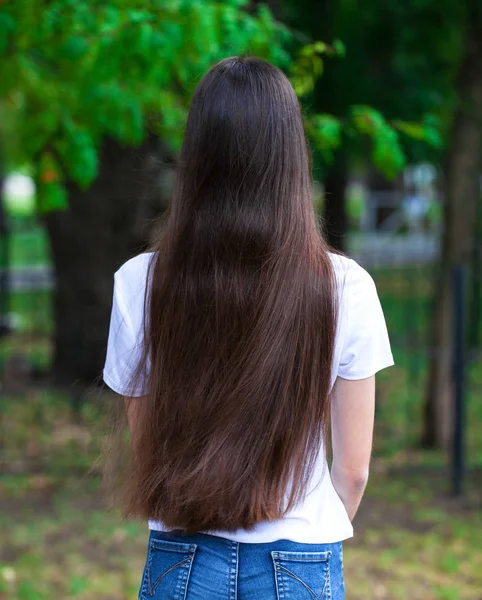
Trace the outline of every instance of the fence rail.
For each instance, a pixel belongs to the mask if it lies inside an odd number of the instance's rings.
[[[441,348],[430,348],[429,336],[439,243],[436,236],[428,233],[399,235],[369,232],[352,234],[350,238],[350,252],[374,277],[386,318],[396,363],[395,368],[381,373],[378,378],[377,434],[375,453],[385,457],[402,456],[408,463],[421,437],[424,404],[430,360]],[[3,321],[10,326],[10,333],[0,339],[0,377],[5,384],[7,369],[25,365],[18,371],[25,374],[48,368],[52,346],[53,321],[51,307],[55,282],[44,232],[37,222],[15,222],[8,232],[9,264],[1,263],[1,282],[9,282],[0,289],[0,305],[3,309]],[[481,290],[482,273],[469,272],[467,267],[464,302],[458,298],[457,310],[463,322],[472,321],[470,344],[467,344],[466,328],[457,340],[456,353],[460,353],[461,343],[467,352],[459,356],[457,373],[462,373],[464,387],[456,389],[465,409],[455,416],[462,424],[458,426],[457,435],[465,434],[465,439],[458,438],[458,454],[453,456],[453,464],[460,464],[464,446],[469,464],[482,463],[482,444],[479,433],[482,422],[482,411],[477,400],[482,394],[482,351],[480,335],[474,335],[474,327],[480,329],[480,323],[474,324],[472,315],[481,314],[481,306],[474,310],[472,288]],[[28,391],[29,384],[19,388]],[[3,393],[9,392],[4,384]],[[28,401],[29,392],[23,394]],[[79,398],[74,398],[77,408]]]

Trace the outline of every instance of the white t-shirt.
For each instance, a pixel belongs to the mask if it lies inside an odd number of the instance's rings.
[[[336,275],[339,311],[331,379],[332,386],[337,377],[350,380],[364,379],[393,364],[393,360],[386,325],[374,282],[370,275],[353,260],[335,254],[331,255]],[[302,543],[335,543],[353,536],[353,528],[343,504],[333,487],[323,450],[322,448],[305,498],[281,520],[258,523],[254,530],[239,530],[235,532],[217,531],[204,532],[241,542],[260,543],[284,539]],[[132,390],[131,381],[142,349],[144,297],[147,280],[147,268],[153,253],[140,255],[126,262],[115,274],[114,294],[106,361],[103,373],[104,380],[111,389],[122,395],[141,396],[146,393],[145,385],[140,384]],[[161,522],[149,521],[149,528],[162,531],[166,529]]]

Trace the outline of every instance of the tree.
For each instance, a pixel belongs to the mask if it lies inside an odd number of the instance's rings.
[[[429,447],[447,446],[451,438],[451,427],[453,411],[452,362],[453,319],[452,292],[452,272],[455,266],[470,265],[475,247],[477,223],[477,205],[480,200],[480,176],[482,165],[482,5],[476,0],[469,0],[465,7],[465,46],[457,80],[458,100],[452,122],[446,169],[446,193],[442,258],[440,271],[435,293],[431,337],[432,358],[430,368],[428,394],[425,410],[424,444]]]
[[[329,42],[337,38],[342,39],[347,52],[343,60],[326,61],[323,76],[318,82],[309,100],[315,112],[333,115],[342,122],[350,119],[354,106],[370,106],[384,116],[392,127],[385,130],[378,120],[380,144],[373,146],[372,161],[380,172],[385,175],[384,187],[390,186],[390,181],[403,165],[404,154],[409,160],[429,159],[440,160],[442,147],[438,123],[445,118],[452,96],[453,73],[460,50],[460,5],[453,0],[411,0],[404,2],[393,0],[299,0],[295,3],[290,0],[284,0],[283,9],[288,24],[306,33],[309,39],[323,39]],[[327,224],[332,243],[338,247],[343,245],[346,227],[344,192],[349,170],[354,162],[366,162],[367,146],[359,137],[351,135],[350,128],[344,128],[342,138],[330,157],[321,152],[317,156],[319,177],[323,178],[328,192],[325,203]],[[387,148],[396,147],[401,144],[403,152],[387,152]],[[398,139],[397,132],[407,134]]]
[[[301,0],[295,4],[285,0],[285,10],[291,9],[290,23],[314,36],[330,40],[330,34],[343,38],[347,51],[347,59],[335,65],[330,62],[312,97],[314,111],[326,110],[342,119],[353,101],[363,102],[380,110],[385,116],[430,123],[434,117],[440,122],[442,144],[420,144],[417,130],[408,125],[413,135],[402,143],[409,160],[429,159],[439,164],[444,172],[444,193],[445,197],[443,249],[434,295],[431,317],[429,378],[422,443],[427,447],[446,446],[450,438],[453,403],[451,375],[452,321],[451,275],[454,265],[472,263],[473,298],[472,311],[474,322],[478,319],[480,300],[477,266],[475,243],[481,162],[481,127],[482,27],[480,14],[482,6],[477,0],[411,0],[401,3],[395,0],[372,0],[368,3],[352,0],[314,2]],[[347,160],[359,151],[359,145],[343,141],[337,161],[325,167],[327,189],[332,192],[327,198],[328,222],[335,244],[343,239],[346,221],[343,194]],[[425,140],[433,134],[425,131]]]
[[[368,3],[357,0],[322,1],[300,0],[296,3],[286,0],[284,4],[290,23],[314,36],[329,40],[334,36],[343,38],[347,51],[347,58],[337,64],[329,63],[311,98],[315,111],[327,111],[343,120],[353,102],[363,102],[376,108],[388,117],[430,123],[435,117],[440,123],[443,143],[421,144],[419,138],[429,139],[434,132],[425,131],[425,136],[419,135],[421,127],[409,125],[412,136],[404,139],[403,146],[409,160],[431,160],[441,165],[444,172],[444,193],[445,197],[443,249],[434,296],[431,316],[429,381],[425,410],[423,445],[431,447],[446,446],[450,438],[453,409],[451,375],[452,322],[451,273],[455,265],[472,263],[473,296],[472,315],[476,322],[480,304],[478,261],[469,259],[476,255],[475,243],[481,162],[481,113],[482,41],[481,4],[478,0],[410,0],[402,3],[395,0],[372,0]],[[324,166],[328,195],[326,204],[328,225],[334,242],[339,245],[345,231],[344,191],[347,162],[358,154],[360,147],[356,141],[344,139],[335,162]]]
[[[234,53],[255,53],[285,68],[289,66],[290,56],[283,47],[290,34],[272,19],[270,12],[261,6],[254,15],[242,10],[243,1],[158,0],[147,4],[133,0],[93,1],[61,0],[20,0],[2,5],[0,16],[0,92],[2,113],[14,124],[14,135],[8,135],[9,167],[29,162],[34,168],[39,212],[43,214],[51,244],[56,276],[55,305],[55,371],[58,379],[68,382],[78,379],[90,381],[99,374],[105,347],[111,297],[112,273],[128,256],[141,249],[149,237],[146,225],[162,207],[155,200],[159,191],[146,184],[145,167],[153,157],[163,163],[179,150],[189,97],[201,75],[218,59]]]
[[[3,110],[16,131],[9,146],[9,165],[30,163],[34,168],[39,210],[44,216],[51,243],[56,275],[55,308],[55,373],[61,381],[90,381],[99,373],[104,353],[111,297],[112,271],[147,242],[149,217],[160,211],[156,190],[146,183],[145,168],[154,158],[171,161],[180,146],[184,121],[191,94],[199,78],[214,62],[228,55],[249,53],[266,59],[288,71],[300,98],[312,93],[316,78],[322,74],[325,55],[341,56],[344,46],[335,40],[330,46],[321,42],[305,43],[273,18],[267,6],[251,7],[246,0],[154,0],[148,4],[134,0],[88,0],[19,0],[3,4],[0,14],[0,94]],[[307,130],[319,152],[329,159],[346,135],[372,138],[374,162],[387,174],[394,174],[405,162],[396,131],[379,112],[364,105],[353,105],[343,119],[325,113],[305,115]]]

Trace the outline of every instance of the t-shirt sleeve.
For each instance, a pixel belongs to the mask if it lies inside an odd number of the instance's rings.
[[[375,284],[371,276],[361,267],[354,262],[354,267],[347,283],[346,290],[344,340],[342,353],[338,371],[338,376],[344,379],[353,380],[368,378],[381,370],[394,364],[387,328],[383,312]]]
[[[122,277],[122,271],[120,270],[114,275],[114,287],[112,308],[105,364],[103,371],[103,380],[113,391],[125,396],[143,396],[147,391],[142,373],[138,373],[138,365],[142,354],[143,334],[143,329],[138,318],[133,318],[132,310],[139,308],[133,306]]]

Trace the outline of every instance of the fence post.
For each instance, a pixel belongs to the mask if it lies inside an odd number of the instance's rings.
[[[452,355],[454,398],[454,423],[452,449],[452,489],[454,496],[462,495],[465,466],[464,442],[465,412],[465,373],[466,363],[465,340],[465,268],[461,265],[454,267],[452,279],[453,285],[453,332]]]
[[[6,212],[4,205],[4,192],[3,188],[4,182],[0,172],[0,337],[8,333],[9,329],[7,321],[7,317],[9,310],[9,294],[10,290],[9,281],[9,268],[10,258],[9,253],[10,249],[9,238],[9,231]]]

